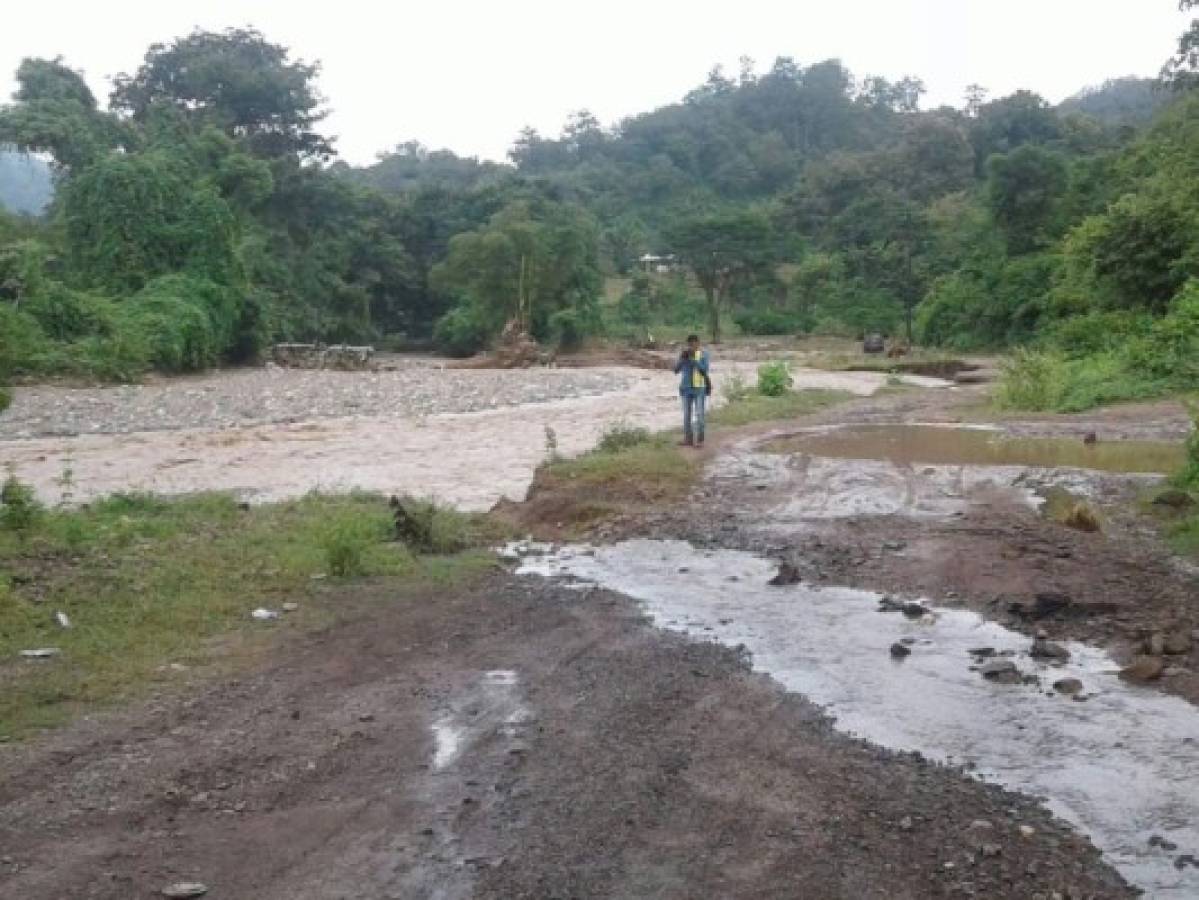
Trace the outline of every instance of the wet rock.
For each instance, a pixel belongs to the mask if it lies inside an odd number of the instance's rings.
[[[1009,659],[991,659],[981,665],[978,670],[983,677],[994,680],[1009,676],[1018,676],[1019,671],[1015,663]]]
[[[912,602],[903,603],[902,612],[907,618],[918,619],[928,614],[929,610],[924,606],[918,603]]]
[[[1184,630],[1178,629],[1164,636],[1162,644],[1162,648],[1165,654],[1170,655],[1183,655],[1189,653],[1193,645],[1191,634]]]
[[[1057,680],[1053,684],[1054,690],[1062,694],[1073,696],[1080,694],[1084,688],[1083,684],[1079,679],[1073,678],[1066,678]]]
[[[1124,680],[1135,683],[1144,683],[1159,679],[1162,675],[1165,668],[1165,664],[1160,657],[1148,656],[1139,656],[1131,664],[1120,671],[1119,677]]]
[[[899,659],[905,658],[911,654],[911,649],[902,643],[892,643],[890,650],[890,654],[892,658]]]
[[[1174,866],[1177,870],[1181,871],[1188,866],[1199,869],[1199,858],[1191,854],[1184,854],[1176,858],[1174,862]]]
[[[773,586],[783,586],[798,584],[802,579],[801,573],[793,564],[784,562],[779,566],[777,574],[767,583]]]
[[[1057,592],[1043,592],[1035,595],[1032,616],[1038,620],[1052,617],[1067,609],[1072,604],[1072,600],[1068,595]]]
[[[996,650],[992,647],[979,647],[968,650],[969,654],[980,659],[993,658],[996,654]]]
[[[879,601],[879,612],[901,612],[906,604],[902,601],[888,595],[883,597]]]
[[[1177,845],[1161,836],[1156,834],[1149,837],[1148,844],[1151,848],[1156,847],[1160,848],[1168,852],[1171,852],[1177,849]]]
[[[204,884],[196,882],[181,882],[168,885],[161,890],[162,896],[176,900],[186,900],[203,896],[209,892],[209,888]]]
[[[899,540],[894,540],[890,541],[886,541],[882,544],[882,548],[884,551],[897,552],[904,550],[907,546],[906,542]]]
[[[1066,648],[1054,642],[1039,638],[1034,640],[1030,650],[1030,656],[1034,658],[1064,661],[1070,659],[1070,653]]]

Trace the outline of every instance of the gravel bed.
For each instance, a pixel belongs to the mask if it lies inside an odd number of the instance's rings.
[[[87,434],[110,434],[202,428],[231,428],[253,424],[294,422],[353,416],[420,416],[449,413],[462,413],[598,395],[625,390],[634,382],[633,374],[604,369],[452,370],[428,365],[376,373],[353,373],[274,369],[249,369],[106,388],[72,388],[44,386],[17,387],[11,408],[0,414],[0,440]]]

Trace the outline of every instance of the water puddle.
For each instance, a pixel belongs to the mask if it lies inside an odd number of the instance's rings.
[[[919,424],[855,426],[799,433],[778,439],[763,446],[764,450],[788,454],[800,453],[829,458],[885,461],[895,465],[945,465],[1012,466],[1042,468],[1079,468],[1118,473],[1169,473],[1180,467],[1184,460],[1183,447],[1177,443],[1138,441],[1099,441],[1089,444],[1078,438],[1016,438],[990,428],[951,427]]]
[[[507,739],[519,738],[522,726],[530,720],[530,714],[523,702],[517,673],[511,670],[491,670],[485,672],[470,685],[453,698],[447,711],[429,726],[435,743],[431,767],[440,772],[455,763],[466,749],[490,735],[499,734]]]
[[[1029,639],[964,610],[940,610],[916,620],[879,612],[879,595],[870,592],[804,585],[769,587],[775,566],[765,559],[736,551],[700,551],[683,542],[633,541],[606,547],[566,547],[553,554],[525,556],[518,570],[522,574],[571,577],[628,595],[642,602],[655,625],[750,651],[754,667],[829,709],[839,728],[879,744],[963,765],[1009,788],[1046,799],[1053,811],[1086,832],[1124,876],[1157,898],[1199,897],[1199,869],[1188,864],[1186,854],[1199,854],[1199,711],[1182,700],[1126,685],[1117,678],[1115,662],[1102,650],[1071,642],[1069,662],[1051,666],[1028,657]],[[982,647],[1014,661],[1023,673],[1039,676],[1040,685],[991,683],[976,671],[971,651]],[[1084,703],[1056,693],[1050,685],[1065,677],[1082,680]],[[908,640],[912,654],[901,661],[891,658],[891,644]]]

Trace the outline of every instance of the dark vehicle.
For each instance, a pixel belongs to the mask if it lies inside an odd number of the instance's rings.
[[[863,340],[863,352],[870,354],[873,353],[882,353],[885,348],[885,344],[883,335],[876,333],[866,334]]]

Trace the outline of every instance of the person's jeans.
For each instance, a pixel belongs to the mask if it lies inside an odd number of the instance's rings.
[[[683,423],[684,437],[690,439],[703,440],[705,431],[705,417],[706,397],[703,392],[686,394],[682,395],[683,413]]]

